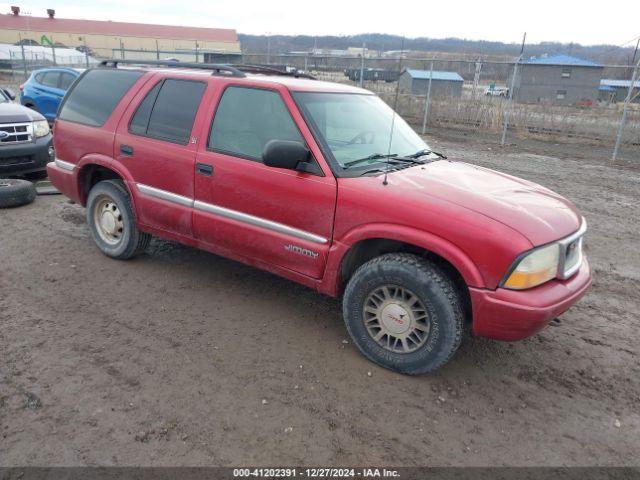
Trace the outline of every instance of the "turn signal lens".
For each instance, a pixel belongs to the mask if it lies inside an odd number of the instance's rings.
[[[556,277],[558,272],[560,249],[559,244],[554,244],[534,250],[522,259],[504,283],[505,288],[520,290],[534,287],[546,282]]]
[[[33,122],[33,132],[35,137],[38,138],[43,137],[49,134],[50,130],[48,123],[45,119],[41,121],[37,121]]]

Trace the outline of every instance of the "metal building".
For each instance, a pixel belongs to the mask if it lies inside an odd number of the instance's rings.
[[[571,105],[590,105],[598,99],[598,91],[603,72],[604,66],[587,60],[567,55],[556,55],[552,56],[533,57],[520,62],[514,85],[513,97],[515,101],[526,103],[541,103]]]
[[[420,95],[426,95],[430,77],[432,82],[431,89],[431,97],[437,97],[448,96],[457,97],[461,97],[464,80],[457,72],[443,71],[433,71],[423,70],[405,69],[400,76],[399,81],[399,87],[402,92]]]
[[[171,56],[183,61],[229,61],[241,54],[240,44],[235,30],[231,29],[186,27],[105,21],[65,19],[55,18],[55,10],[47,10],[48,17],[37,17],[20,14],[20,7],[12,7],[13,14],[0,16],[0,43],[50,46],[54,45],[87,51],[92,55],[109,58],[162,59]]]
[[[629,88],[631,84],[631,80],[601,79],[599,91],[600,93],[599,100],[604,101],[609,103],[624,102],[628,93]],[[640,79],[634,83],[634,87],[632,93],[631,102],[640,103]]]

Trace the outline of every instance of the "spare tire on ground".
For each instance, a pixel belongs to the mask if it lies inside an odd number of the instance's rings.
[[[30,203],[34,201],[36,197],[36,190],[32,183],[28,181],[16,179],[4,179],[0,178],[0,208],[16,207]]]

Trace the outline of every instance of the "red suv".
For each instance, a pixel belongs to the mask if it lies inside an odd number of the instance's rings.
[[[208,65],[124,66],[112,61],[84,72],[65,97],[55,127],[55,161],[47,165],[51,181],[66,195],[87,208],[88,225],[99,249],[111,258],[128,259],[143,251],[153,234],[250,264],[333,296],[342,296],[344,321],[352,339],[366,357],[387,368],[410,374],[434,371],[450,359],[458,347],[466,323],[476,335],[509,341],[533,335],[583,296],[591,281],[590,267],[582,251],[586,222],[567,199],[535,183],[438,155],[378,97],[363,89],[283,75],[250,73],[240,67]]]

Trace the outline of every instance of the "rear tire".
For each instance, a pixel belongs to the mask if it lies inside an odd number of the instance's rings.
[[[87,203],[87,219],[93,240],[101,251],[111,258],[123,260],[132,258],[143,252],[149,243],[151,236],[137,229],[135,215],[129,194],[122,181],[118,180],[106,180],[97,183],[90,191]]]
[[[36,192],[35,188],[31,182],[25,180],[13,179],[0,179],[0,208],[9,208],[16,207],[28,204],[34,201],[36,197]]]
[[[434,371],[449,361],[461,343],[464,316],[461,300],[451,279],[433,263],[416,255],[400,253],[391,253],[375,258],[359,267],[348,283],[343,298],[343,313],[347,329],[355,344],[368,359],[388,369],[407,374],[420,374]]]

